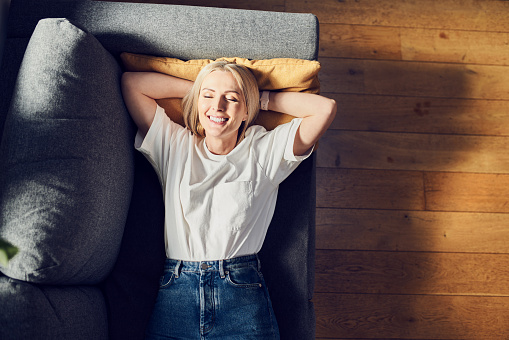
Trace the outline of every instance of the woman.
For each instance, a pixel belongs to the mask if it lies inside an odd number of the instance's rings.
[[[122,89],[127,107],[138,128],[135,145],[152,164],[162,185],[165,203],[165,242],[167,258],[156,303],[147,331],[148,339],[279,339],[279,333],[266,286],[261,273],[257,253],[261,249],[275,206],[279,184],[310,154],[314,145],[333,120],[336,112],[336,105],[334,101],[318,95],[283,92],[265,92],[260,96],[254,75],[245,67],[220,60],[205,66],[194,82],[156,73],[124,73],[122,80]],[[262,109],[287,113],[297,118],[268,132],[263,127],[251,125],[262,105]],[[161,98],[183,98],[185,128],[171,121],[155,100]]]

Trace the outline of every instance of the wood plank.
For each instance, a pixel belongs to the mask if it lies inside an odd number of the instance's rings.
[[[509,8],[509,4],[505,1],[447,0],[436,1],[378,0],[322,0],[318,3],[310,0],[290,0],[285,4],[288,12],[307,12],[316,14],[321,23],[331,23],[365,25],[403,27],[448,29],[505,32],[509,32],[509,24],[506,19]]]
[[[399,28],[350,25],[338,24],[328,24],[320,23],[320,48],[319,53],[320,57],[350,58],[375,59],[402,60],[400,32]]]
[[[509,175],[503,174],[479,174],[457,173],[425,173],[425,186],[426,210],[444,211],[473,212],[492,212],[509,213]]]
[[[509,230],[507,226],[509,219],[509,215],[493,213],[460,213],[420,211],[403,211],[318,208],[316,214],[316,249],[327,249],[386,251],[459,252],[482,253],[509,253]]]
[[[400,295],[377,295],[316,293],[313,300],[316,307],[317,327],[317,337],[330,338],[367,338],[380,339],[385,338],[402,339],[507,339],[509,335],[509,329],[507,322],[509,318],[509,298],[505,297],[442,296]]]
[[[416,29],[410,28],[336,24],[322,24],[320,26],[320,57],[326,57],[394,60],[440,62],[509,66],[509,34],[498,32],[483,32],[431,29]]]
[[[324,58],[319,58],[323,68],[320,77],[322,92],[386,95],[415,96],[445,98],[487,99],[504,100],[509,100],[509,67],[503,66],[495,66],[417,62]]]
[[[347,94],[324,93],[322,95],[335,99],[339,107],[338,113],[331,127],[333,129],[372,131],[430,133],[505,136],[509,136],[509,101],[430,98]]]
[[[357,170],[345,169],[317,168],[317,207],[346,208],[386,209],[407,210],[424,210],[423,181],[422,173],[418,172],[395,171]]]
[[[317,167],[339,167],[346,168],[404,170],[473,172],[482,173],[509,173],[509,137],[471,136],[420,134],[330,130],[320,139],[320,146],[317,152]]]
[[[498,32],[478,32],[446,30],[436,30],[422,29],[412,30],[406,29],[401,35],[401,52],[403,60],[413,60],[443,62],[494,65],[509,65],[509,34]]]
[[[316,276],[315,292],[363,293],[372,294],[417,294],[440,295],[484,295],[509,297],[509,254],[476,254],[454,253],[403,252],[319,250],[316,255]]]

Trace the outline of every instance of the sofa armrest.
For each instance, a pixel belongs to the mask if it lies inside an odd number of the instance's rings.
[[[18,0],[12,4],[9,17],[9,37],[29,37],[40,19],[48,17],[65,17],[78,26],[93,34],[102,43],[105,48],[114,54],[123,51],[163,56],[170,56],[185,60],[206,58],[213,59],[224,57],[241,56],[250,59],[293,58],[315,60],[318,52],[318,20],[313,14],[271,12],[204,7],[139,3],[126,3],[101,1],[51,0]]]

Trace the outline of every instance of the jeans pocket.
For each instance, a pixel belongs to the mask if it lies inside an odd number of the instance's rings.
[[[174,282],[175,276],[174,272],[172,271],[165,271],[163,275],[161,276],[159,284],[159,289],[164,289],[169,287]]]
[[[250,266],[248,267],[240,268],[228,271],[225,272],[226,276],[226,282],[232,286],[240,288],[259,288],[263,287],[263,278],[260,272],[255,268]]]

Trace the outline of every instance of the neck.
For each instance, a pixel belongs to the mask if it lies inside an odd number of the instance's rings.
[[[236,144],[236,140],[231,140],[227,141],[220,139],[209,138],[207,137],[205,141],[207,149],[212,153],[218,155],[225,155],[229,153],[235,148]]]

